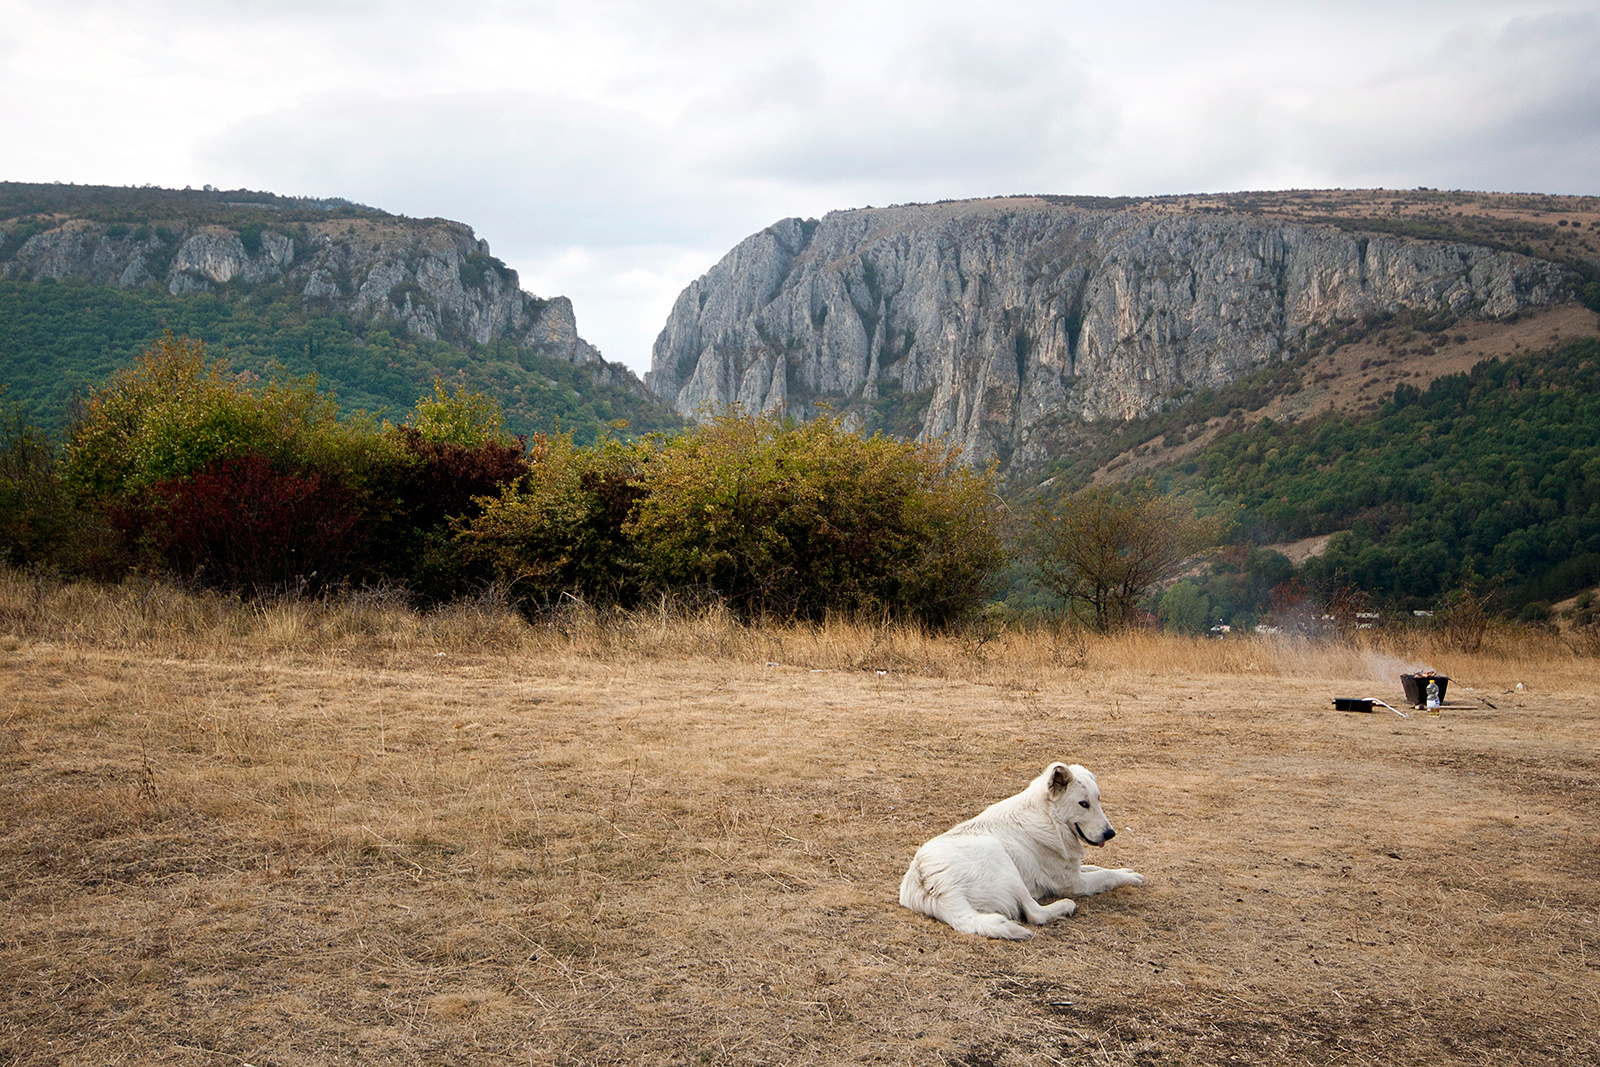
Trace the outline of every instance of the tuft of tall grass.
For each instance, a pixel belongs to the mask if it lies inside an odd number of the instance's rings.
[[[1547,630],[1507,624],[1490,627],[1476,653],[1461,653],[1446,637],[1423,630],[1368,631],[1339,638],[1247,635],[1221,641],[1143,630],[1096,634],[1062,622],[937,632],[912,621],[836,616],[817,622],[743,622],[720,601],[661,601],[635,610],[601,609],[571,596],[530,622],[516,611],[504,589],[492,586],[479,595],[424,612],[410,606],[404,589],[386,586],[314,596],[251,599],[144,578],[106,585],[0,569],[0,632],[9,638],[115,649],[141,649],[175,657],[248,655],[268,652],[366,654],[419,651],[511,655],[571,655],[591,659],[691,657],[834,670],[858,670],[962,677],[1008,672],[1077,671],[1170,674],[1250,674],[1283,677],[1331,676],[1388,678],[1403,671],[1432,668],[1450,675],[1467,668],[1499,674],[1536,676],[1596,658],[1600,648]]]

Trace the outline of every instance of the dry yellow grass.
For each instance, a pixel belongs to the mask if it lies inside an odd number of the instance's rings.
[[[1475,658],[1398,643],[1377,647],[1008,633],[985,643],[854,624],[745,630],[715,612],[599,618],[580,608],[533,628],[490,603],[425,617],[372,598],[258,607],[153,585],[106,590],[0,575],[0,1064],[603,1063],[1312,1064],[1583,1063],[1597,1060],[1597,663],[1537,634],[1505,635]],[[1018,944],[973,940],[896,906],[897,881],[916,844],[1022,785],[1053,757],[1096,769],[1119,834],[1103,859],[1143,870],[1151,885],[1084,900],[1077,914]],[[1450,697],[1476,707],[1432,717],[1333,713],[1331,696],[1399,697],[1399,668],[1423,660],[1453,676]]]

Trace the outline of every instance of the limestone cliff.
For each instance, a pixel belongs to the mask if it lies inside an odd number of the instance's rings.
[[[600,379],[634,378],[625,369],[605,364],[599,352],[578,335],[573,307],[567,297],[539,298],[520,290],[516,273],[490,254],[489,246],[466,225],[441,219],[413,220],[369,209],[282,212],[261,222],[264,207],[276,207],[283,197],[239,205],[241,221],[225,221],[227,204],[203,203],[204,212],[175,218],[160,213],[183,192],[156,190],[167,199],[156,202],[150,223],[118,223],[67,208],[34,212],[0,221],[0,279],[71,279],[114,286],[162,285],[173,293],[264,284],[286,286],[307,301],[361,320],[392,320],[410,335],[459,343],[507,339],[551,357],[590,367]],[[121,190],[105,190],[90,204],[105,213],[103,200]]]
[[[894,414],[900,431],[961,444],[969,461],[1031,466],[1047,460],[1067,424],[1141,416],[1286,357],[1332,323],[1406,309],[1495,317],[1572,298],[1572,279],[1557,263],[1474,244],[1416,240],[1239,213],[1184,210],[1147,202],[1105,209],[1040,197],[839,211],[818,220],[786,219],[746,239],[681,294],[654,347],[648,385],[685,415],[726,404],[807,416],[817,401],[881,426]]]

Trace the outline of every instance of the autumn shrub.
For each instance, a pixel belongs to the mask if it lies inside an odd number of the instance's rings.
[[[297,589],[312,591],[344,582],[361,552],[364,540],[357,494],[347,485],[325,479],[314,471],[297,472],[277,469],[263,456],[254,452],[212,460],[198,471],[151,485],[138,509],[125,512],[138,524],[131,531],[172,570],[211,586],[255,594]]]
[[[88,399],[66,442],[63,482],[87,523],[99,523],[113,544],[102,545],[94,568],[108,576],[131,567],[172,572],[211,585],[248,592],[345,582],[361,558],[365,516],[379,472],[403,454],[369,419],[339,420],[336,400],[319,392],[314,379],[286,379],[257,384],[248,375],[234,376],[225,361],[209,359],[201,342],[166,335]]]
[[[703,596],[723,601],[742,617],[821,618],[830,613],[903,616],[942,626],[978,609],[1003,558],[990,474],[961,467],[953,450],[855,434],[831,417],[804,423],[730,413],[673,439],[632,443],[605,440],[588,449],[575,448],[569,437],[542,440],[534,447],[530,473],[462,528],[461,537],[480,558],[490,558],[525,606],[548,607],[568,593],[592,603],[628,606],[651,594]]]
[[[576,447],[570,435],[538,436],[529,447],[526,473],[485,504],[481,515],[458,522],[458,539],[468,560],[488,564],[509,587],[516,602],[528,613],[549,609],[570,593],[592,603],[625,606],[636,604],[646,589],[640,555],[626,528],[636,506],[647,492],[643,476],[659,446],[651,439],[629,444],[608,437],[587,448]]]
[[[122,555],[111,564],[174,573],[209,586],[248,593],[377,583],[406,590],[424,606],[472,594],[497,580],[527,613],[542,612],[573,596],[595,605],[630,607],[659,594],[719,601],[742,618],[820,619],[831,613],[902,617],[941,626],[967,618],[983,603],[1002,559],[992,472],[972,472],[952,449],[851,432],[835,417],[802,422],[728,414],[675,438],[626,442],[609,437],[579,448],[569,434],[535,438],[531,448],[507,434],[499,407],[490,397],[437,383],[401,426],[338,417],[337,404],[310,379],[256,382],[207,357],[201,344],[168,336],[91,397],[66,446],[65,482],[85,509],[116,534]]]
[[[99,521],[112,536],[98,570],[110,576],[131,566],[171,572],[214,586],[249,592],[385,581],[415,588],[424,600],[448,599],[493,576],[487,565],[473,570],[448,532],[451,520],[476,514],[475,497],[492,494],[525,471],[521,443],[507,434],[496,402],[459,386],[453,393],[438,382],[401,427],[361,417],[340,420],[336,401],[310,378],[258,381],[231,373],[225,361],[209,359],[202,343],[168,335],[151,346],[138,361],[91,395],[66,445],[64,480],[88,521]]]
[[[919,445],[881,435],[864,437],[847,429],[839,418],[823,417],[806,423],[732,413],[665,443],[643,475],[647,490],[627,525],[651,584],[664,588],[706,588],[727,599],[742,616],[819,619],[831,612],[883,614],[945,625],[976,611],[986,597],[1004,556],[995,518],[992,475],[962,466],[956,451],[938,444]]]
[[[449,440],[431,439],[414,424],[391,429],[402,450],[401,460],[390,465],[379,487],[388,506],[378,515],[368,503],[372,527],[372,570],[408,587],[422,605],[436,604],[475,592],[495,577],[491,561],[471,558],[453,532],[451,523],[471,520],[481,512],[480,498],[494,497],[530,470],[522,442],[490,436],[485,439],[453,434]]]
[[[218,460],[256,454],[280,470],[315,470],[326,479],[358,484],[389,450],[375,425],[365,420],[340,421],[335,398],[319,392],[314,378],[276,379],[256,387],[248,375],[232,376],[225,360],[209,360],[201,342],[167,335],[87,399],[83,414],[69,433],[66,449],[65,483],[84,498],[105,501],[124,499],[158,483],[187,476]]]

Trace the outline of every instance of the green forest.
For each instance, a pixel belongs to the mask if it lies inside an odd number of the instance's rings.
[[[1542,352],[1480,363],[1468,373],[1440,377],[1425,390],[1403,383],[1374,416],[1326,417],[1294,423],[1239,419],[1196,457],[1169,472],[1164,484],[1240,507],[1240,540],[1260,545],[1339,531],[1324,555],[1310,559],[1292,576],[1309,589],[1358,589],[1395,610],[1431,609],[1449,592],[1467,586],[1494,590],[1503,608],[1532,621],[1547,616],[1550,604],[1600,582],[1600,341],[1587,339]],[[1281,581],[1291,577],[1282,566],[1256,557],[1253,567]],[[1235,607],[1223,589],[1215,588],[1217,607]],[[1246,575],[1250,569],[1220,564],[1231,575]]]
[[[663,404],[620,388],[595,383],[586,369],[503,342],[464,346],[406,336],[396,322],[358,322],[304,301],[280,285],[233,286],[220,291],[173,295],[158,286],[122,288],[44,279],[34,282],[0,280],[0,382],[8,385],[7,399],[47,432],[62,433],[78,401],[167,331],[201,341],[238,371],[257,376],[316,374],[322,389],[335,395],[344,411],[394,416],[407,412],[437,377],[495,396],[504,408],[508,430],[514,433],[571,432],[582,445],[594,441],[603,428],[625,419],[632,434],[677,428],[681,420]]]

